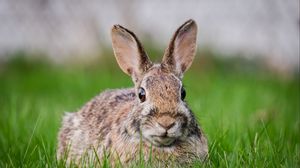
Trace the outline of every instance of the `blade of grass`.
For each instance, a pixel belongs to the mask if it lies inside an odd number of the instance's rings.
[[[35,121],[35,126],[34,127],[31,135],[28,143],[26,148],[25,152],[22,162],[23,164],[27,156],[28,151],[32,141],[32,139],[35,133],[38,123],[39,123],[40,115],[37,117],[36,123]]]

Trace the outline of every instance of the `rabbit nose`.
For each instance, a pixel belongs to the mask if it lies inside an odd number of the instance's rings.
[[[173,123],[158,123],[160,126],[167,130],[168,130],[174,126],[175,124],[175,122],[171,122]]]
[[[166,130],[168,130],[174,126],[175,124],[176,119],[175,121],[175,119],[167,116],[163,117],[160,117],[157,122],[160,126]]]

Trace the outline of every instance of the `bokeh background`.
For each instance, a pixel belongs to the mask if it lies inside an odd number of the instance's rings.
[[[114,23],[124,25],[135,31],[145,42],[152,42],[156,48],[164,49],[175,27],[191,17],[199,23],[199,48],[215,50],[225,56],[239,55],[250,58],[261,57],[268,65],[281,70],[295,70],[299,64],[299,1],[295,0],[286,1],[278,0],[248,0],[238,1],[234,0],[224,1],[210,1],[204,0],[183,2],[178,0],[161,2],[157,1],[148,1],[126,0],[121,2],[117,1],[93,0],[87,2],[83,0],[27,0],[23,1],[17,0],[2,0],[0,6],[0,17],[1,21],[0,34],[0,54],[2,59],[9,54],[17,51],[38,52],[45,54],[51,59],[59,62],[76,57],[85,57],[94,56],[106,47],[110,47],[110,29]]]
[[[174,0],[159,1],[133,0],[114,1],[96,0],[0,0],[0,167],[11,167],[26,166],[30,167],[65,166],[55,159],[57,134],[64,111],[77,111],[83,104],[102,91],[108,88],[132,87],[132,81],[119,69],[112,52],[110,36],[110,30],[113,24],[120,24],[134,31],[143,43],[150,57],[154,60],[159,61],[173,33],[182,23],[191,18],[197,22],[199,30],[198,39],[198,51],[194,62],[184,79],[187,92],[187,100],[194,111],[209,140],[210,150],[210,161],[204,165],[209,167],[240,166],[272,166],[299,167],[300,143],[299,48],[299,37],[300,21],[298,0],[229,0],[225,1],[193,0],[184,1]]]

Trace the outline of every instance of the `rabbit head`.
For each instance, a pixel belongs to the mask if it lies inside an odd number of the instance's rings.
[[[194,128],[195,124],[195,120],[192,113],[184,100],[186,94],[182,82],[183,73],[189,68],[193,60],[196,50],[197,25],[193,20],[189,20],[177,29],[172,38],[168,47],[165,52],[161,63],[152,63],[146,53],[140,42],[137,38],[134,33],[119,25],[115,25],[112,29],[112,42],[115,56],[120,67],[124,72],[132,77],[135,86],[136,98],[136,103],[129,114],[127,131],[132,135],[141,136],[148,142],[156,146],[163,147],[169,147],[186,138]]]

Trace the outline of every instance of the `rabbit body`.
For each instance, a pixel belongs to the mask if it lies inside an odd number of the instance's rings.
[[[184,72],[188,69],[191,64],[195,50],[196,32],[196,25],[194,21],[189,20],[176,31],[161,63],[156,65],[149,60],[140,43],[133,33],[126,29],[117,25],[112,30],[112,35],[114,51],[118,62],[122,70],[131,76],[135,85],[133,88],[125,89],[108,90],[95,97],[76,113],[68,113],[64,116],[58,139],[58,148],[57,152],[58,158],[79,164],[86,155],[91,159],[96,157],[101,160],[108,152],[112,165],[118,160],[121,164],[125,164],[138,160],[142,153],[143,159],[147,160],[154,158],[165,163],[171,160],[180,163],[188,163],[196,159],[204,160],[208,154],[207,141],[192,112],[184,100],[185,92],[181,80]],[[180,54],[180,60],[176,55]]]

